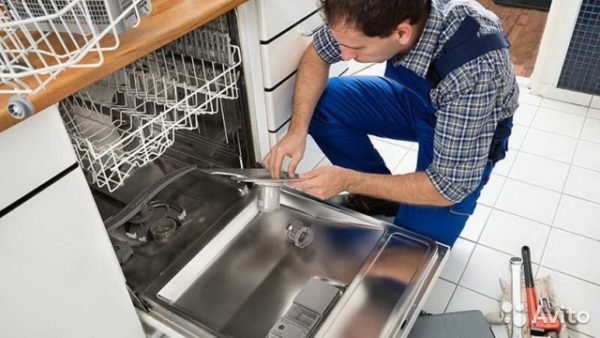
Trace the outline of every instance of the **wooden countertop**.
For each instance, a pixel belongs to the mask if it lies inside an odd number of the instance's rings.
[[[105,61],[100,67],[92,68],[74,68],[61,72],[56,79],[50,82],[47,87],[37,94],[28,96],[34,107],[36,113],[99,80],[154,50],[159,48],[190,31],[231,10],[248,0],[152,0],[153,9],[149,16],[143,17],[139,26],[131,29],[120,35],[121,42],[119,48],[115,51],[104,53]],[[0,133],[21,121],[13,118],[7,111],[7,103],[10,95],[0,93]],[[92,63],[99,58],[93,53],[84,58],[83,62]]]

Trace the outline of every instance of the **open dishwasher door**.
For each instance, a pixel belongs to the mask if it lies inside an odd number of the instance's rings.
[[[204,237],[195,242],[141,294],[153,312],[189,336],[248,337],[402,337],[407,335],[447,256],[448,247],[411,233],[393,225],[323,202],[291,189],[283,188],[281,194],[281,206],[277,211],[261,212],[257,206],[258,192],[254,188],[227,211],[217,223],[210,238]]]
[[[0,302],[0,336],[29,338],[44,337],[78,338],[83,337],[139,338],[145,336],[129,296],[124,278],[82,172],[77,165],[56,107],[50,107],[0,135],[0,153],[7,155],[18,152],[29,156],[8,156],[12,168],[26,168],[33,162],[43,163],[48,170],[20,170],[12,172],[0,170],[3,181],[13,180],[17,184],[2,184],[2,196],[9,198],[0,201]],[[42,161],[44,152],[50,149],[45,156],[53,160]],[[17,150],[11,151],[15,144],[20,144]],[[34,182],[34,188],[27,187]],[[52,174],[48,179],[44,174]]]

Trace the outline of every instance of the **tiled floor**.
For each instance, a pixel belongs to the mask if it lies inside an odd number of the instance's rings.
[[[572,328],[571,337],[600,337],[600,265],[595,258],[600,252],[600,111],[546,99],[530,94],[524,83],[527,79],[520,79],[522,88],[521,105],[515,116],[515,126],[507,159],[499,163],[489,183],[484,189],[479,205],[450,254],[449,260],[434,288],[424,309],[436,313],[480,308],[484,313],[498,310],[500,296],[499,277],[509,281],[508,259],[513,255],[519,255],[521,245],[531,246],[534,269],[539,277],[551,274],[560,303],[577,311],[586,311],[592,319],[589,323]],[[373,138],[374,145],[381,153],[393,173],[397,174],[415,171],[417,145],[404,142]],[[508,337],[503,327],[494,327],[497,338]],[[378,65],[361,72],[371,74],[379,74],[382,68]],[[318,165],[328,164],[327,159],[322,159]]]

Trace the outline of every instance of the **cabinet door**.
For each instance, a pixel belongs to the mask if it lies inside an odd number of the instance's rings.
[[[260,39],[264,42],[273,38],[284,31],[289,27],[295,24],[318,9],[318,0],[296,0],[292,1],[286,0],[258,0],[257,3],[259,20],[260,34]]]
[[[67,133],[56,106],[52,106],[20,123],[0,133],[0,211],[67,168],[77,161]]]
[[[262,58],[262,68],[263,72],[264,88],[268,89],[272,89],[279,83],[295,71],[296,67],[308,44],[312,42],[311,32],[320,26],[323,21],[319,13],[315,13],[284,34],[268,44],[262,44],[260,47]]]
[[[281,83],[272,90],[268,91],[265,91],[265,100],[267,115],[268,128],[271,133],[278,129],[290,119],[292,111],[292,104],[295,85],[296,75],[293,76]],[[331,65],[329,75],[330,77],[336,77],[347,70],[347,62],[342,61],[335,64]]]
[[[77,168],[0,218],[0,326],[0,337],[56,337],[65,338],[98,337],[125,338],[144,337],[143,331],[127,292],[123,275],[81,169]]]

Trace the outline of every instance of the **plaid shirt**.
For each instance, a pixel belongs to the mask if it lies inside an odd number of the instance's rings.
[[[453,202],[459,202],[476,189],[481,180],[484,168],[487,162],[492,138],[498,122],[513,115],[518,105],[518,87],[511,63],[509,53],[505,48],[489,52],[457,68],[442,80],[430,93],[430,98],[436,110],[437,123],[435,129],[433,159],[426,172],[432,183],[445,198]],[[418,42],[408,54],[392,58],[394,65],[403,65],[425,79],[430,64],[439,54],[443,46],[456,31],[465,16],[469,15],[476,19],[481,26],[479,36],[502,30],[499,19],[476,2],[471,0],[432,0],[430,13],[423,32]],[[314,34],[313,43],[318,53],[324,61],[331,64],[341,60],[340,49],[327,26],[323,26]]]

